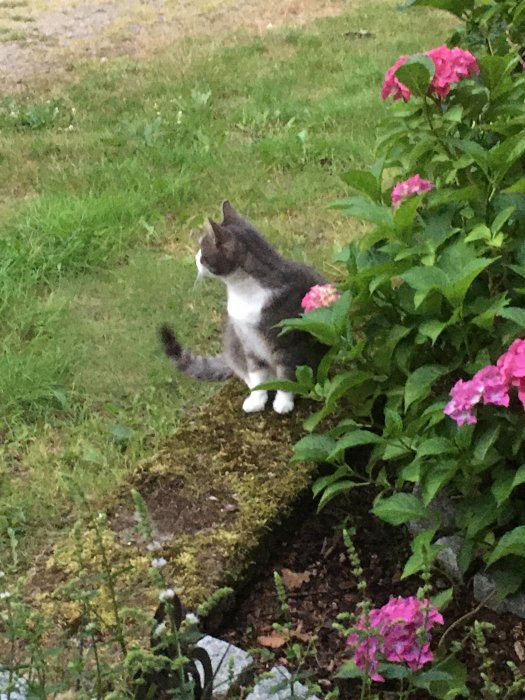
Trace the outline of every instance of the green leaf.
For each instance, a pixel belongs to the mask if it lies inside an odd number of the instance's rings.
[[[287,380],[281,379],[283,380],[273,380],[262,383],[253,388],[259,390],[277,391],[279,390],[294,393],[299,393],[301,386],[298,382]]]
[[[495,584],[496,588],[495,596],[491,599],[491,603],[499,604],[508,596],[517,592],[525,578],[525,572],[521,563],[521,565],[516,562],[512,562],[503,569],[493,569],[490,573],[490,577]]]
[[[492,92],[498,88],[505,74],[506,74],[509,62],[507,57],[500,56],[484,55],[478,59],[481,77],[486,87]]]
[[[482,192],[478,185],[471,185],[460,188],[446,189],[435,190],[429,193],[428,200],[429,207],[434,207],[455,202],[474,201],[479,200]]]
[[[492,233],[495,234],[499,232],[503,227],[508,220],[516,210],[516,206],[509,206],[503,210],[497,215],[492,224],[491,229]]]
[[[420,195],[418,196],[413,196],[408,198],[395,210],[393,219],[396,232],[399,236],[403,236],[404,233],[408,232],[412,233],[414,223],[418,208],[422,201],[424,195]]]
[[[378,672],[382,675],[387,679],[392,680],[399,680],[407,678],[412,674],[411,670],[406,666],[397,663],[393,663],[383,662],[378,666]]]
[[[425,439],[418,445],[416,458],[439,455],[457,451],[456,447],[452,441],[446,438],[438,437]]]
[[[502,309],[498,312],[498,316],[500,316],[513,322],[521,328],[525,328],[525,309],[520,308],[516,307],[507,307]]]
[[[505,175],[519,158],[525,153],[525,135],[521,134],[517,134],[500,142],[490,150],[489,157],[489,163],[495,175],[495,184],[501,181]]]
[[[459,469],[459,465],[457,461],[448,460],[433,466],[430,472],[426,474],[423,484],[422,495],[422,501],[426,507],[434,498],[440,489],[449,481],[453,478]]]
[[[435,660],[433,668],[425,671],[421,671],[413,676],[413,682],[414,686],[428,690],[432,698],[439,700],[456,700],[460,697],[470,698],[471,696],[466,684],[467,676],[467,671],[464,665],[453,656],[448,656],[443,660]],[[445,679],[441,675],[437,679],[434,673],[447,674]]]
[[[318,339],[321,343],[329,346],[337,344],[338,340],[338,335],[332,325],[332,314],[331,307],[321,307],[308,312],[297,318],[286,319],[279,324],[283,329],[283,333],[292,330],[298,330],[306,332]]]
[[[525,557],[525,526],[519,526],[506,533],[500,538],[487,560],[487,564],[490,566],[503,557],[511,555]]]
[[[468,154],[481,169],[488,178],[489,172],[489,151],[483,148],[479,143],[465,139],[450,139],[452,145],[459,149],[462,152]]]
[[[498,509],[494,498],[491,493],[487,491],[481,495],[465,509],[464,517],[464,521],[466,528],[467,537],[472,538],[478,535],[498,520]]]
[[[370,431],[364,430],[353,430],[337,441],[336,445],[328,457],[328,461],[334,461],[341,457],[345,450],[358,446],[381,443],[383,441],[382,437]]]
[[[500,430],[500,424],[494,423],[487,428],[476,442],[473,454],[475,460],[482,463],[485,459],[489,450],[494,444],[499,436]]]
[[[459,306],[462,302],[471,285],[474,280],[482,271],[495,262],[495,259],[485,258],[474,258],[465,264],[461,271],[452,276],[451,272],[449,271],[450,284],[448,288],[443,290],[444,295],[453,306]]]
[[[312,491],[315,498],[327,488],[344,477],[348,477],[351,472],[347,465],[343,465],[339,467],[332,473],[317,479],[312,486]]]
[[[465,238],[466,243],[473,242],[478,240],[482,240],[489,241],[491,237],[491,230],[484,224],[478,224],[473,228]]]
[[[336,678],[345,679],[351,679],[362,678],[364,674],[357,667],[353,661],[349,660],[349,661],[344,662],[338,671],[335,675]]]
[[[430,599],[436,608],[441,611],[444,610],[453,599],[454,597],[454,589],[455,588],[451,587],[432,596]]]
[[[506,469],[497,474],[491,488],[491,491],[499,508],[511,495],[512,491],[519,485],[525,482],[525,465],[523,465],[516,471]]]
[[[334,404],[337,400],[345,394],[351,389],[374,377],[371,373],[358,370],[352,370],[350,371],[341,373],[336,375],[327,385],[327,389],[325,395],[325,402],[330,405]]]
[[[396,525],[403,524],[414,519],[421,519],[425,518],[427,514],[420,500],[412,494],[404,493],[397,493],[387,498],[381,498],[376,501],[372,509],[373,514],[391,524]]]
[[[328,415],[329,411],[326,411],[324,407],[322,409],[311,414],[304,420],[303,425],[304,429],[308,432],[312,432],[323,419]]]
[[[323,491],[317,510],[320,511],[333,499],[355,488],[358,484],[354,481],[346,479],[343,479],[329,486]]]
[[[428,337],[432,340],[432,344],[434,344],[439,336],[442,332],[448,325],[448,322],[443,322],[436,319],[431,319],[433,320],[426,321],[420,325],[419,330],[420,333]]]
[[[448,368],[440,365],[426,365],[414,371],[408,378],[405,385],[404,396],[405,411],[415,402],[427,397],[430,393],[434,382],[441,376],[449,371]]]
[[[497,474],[491,487],[491,491],[496,501],[498,507],[508,499],[512,491],[514,474],[511,470],[502,470]]]
[[[317,461],[325,461],[337,442],[328,435],[307,435],[298,441],[294,447],[294,454],[291,461],[306,461],[310,460]]]
[[[448,285],[448,277],[444,271],[433,266],[417,266],[408,270],[400,276],[406,281],[409,286],[418,291],[429,291],[433,289],[439,289]]]
[[[356,196],[336,201],[329,205],[332,208],[338,209],[342,210],[343,214],[368,221],[377,224],[392,226],[392,215],[389,207],[381,205],[359,196]]]
[[[435,72],[435,66],[432,60],[426,56],[417,54],[409,57],[397,70],[395,74],[397,79],[402,83],[407,86],[414,95],[421,97],[425,96]]]
[[[354,189],[364,194],[372,200],[376,202],[380,202],[380,193],[378,181],[371,172],[367,171],[353,170],[349,170],[341,175],[341,178]]]
[[[510,186],[506,188],[503,192],[508,193],[516,193],[525,194],[525,177],[522,177],[516,181]]]

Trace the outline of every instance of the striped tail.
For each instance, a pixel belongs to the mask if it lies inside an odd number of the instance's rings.
[[[160,337],[163,344],[166,355],[175,363],[180,371],[194,378],[203,380],[214,381],[226,380],[234,375],[226,360],[225,356],[222,354],[215,356],[202,356],[196,355],[182,348],[173,331],[168,325],[162,325],[159,331]]]

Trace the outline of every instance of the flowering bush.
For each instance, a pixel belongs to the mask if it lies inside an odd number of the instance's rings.
[[[399,60],[387,73],[384,90],[399,98],[377,138],[377,160],[368,171],[351,170],[342,177],[356,193],[334,204],[342,213],[369,221],[368,233],[342,250],[336,259],[347,267],[341,298],[328,308],[318,309],[285,324],[314,334],[330,348],[315,377],[301,370],[294,390],[321,402],[320,409],[304,423],[310,433],[295,446],[295,458],[331,463],[335,469],[313,485],[322,507],[329,499],[365,484],[378,484],[380,491],[373,508],[376,515],[396,525],[427,516],[429,504],[445,489],[455,505],[454,522],[446,527],[462,537],[458,563],[463,572],[490,567],[503,597],[525,585],[525,492],[525,435],[522,429],[523,415],[509,403],[509,388],[516,386],[520,400],[525,393],[525,341],[515,341],[525,330],[525,132],[525,81],[520,44],[510,39],[525,22],[525,10],[513,2],[486,2],[449,0],[445,7],[468,20],[455,36],[464,42],[460,49],[442,47]],[[438,555],[439,520],[413,541],[413,553],[402,574],[409,577]],[[333,412],[340,417],[323,430],[323,419]],[[476,417],[472,409],[481,402],[486,406]],[[434,0],[416,1],[408,4],[432,4]],[[492,11],[490,22],[484,14],[488,5]],[[360,446],[359,460],[351,451]],[[487,41],[478,38],[487,29]]]
[[[357,624],[357,628],[366,632],[364,636],[357,631],[352,633],[347,640],[347,644],[354,649],[354,662],[359,669],[368,673],[372,680],[383,682],[384,678],[378,671],[381,659],[396,663],[406,663],[411,670],[416,671],[434,659],[430,647],[430,631],[435,624],[443,624],[443,617],[430,601],[412,597],[394,598],[380,608],[371,610],[366,616],[362,616]]]

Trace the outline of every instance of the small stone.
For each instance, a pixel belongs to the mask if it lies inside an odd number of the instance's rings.
[[[224,506],[224,510],[227,512],[236,512],[239,510],[239,506],[235,504],[230,503],[226,503]]]
[[[458,558],[462,542],[462,538],[456,535],[442,537],[436,540],[436,545],[444,545],[444,547],[438,554],[437,559],[444,568],[455,580],[460,581],[462,580],[462,574],[459,568],[458,562]]]
[[[15,676],[12,681],[15,687],[9,692],[6,691],[0,692],[0,700],[23,700],[27,700],[27,684],[25,680]],[[10,680],[9,676],[10,674],[6,671],[0,670],[0,688],[7,688],[8,684]]]
[[[504,606],[506,611],[523,618],[525,618],[525,595],[521,593],[516,595],[511,596],[504,601]]]
[[[257,683],[252,691],[246,698],[246,700],[319,700],[319,698],[309,691],[307,687],[297,681],[293,683],[293,689],[291,682],[291,673],[283,666],[274,666],[268,674],[261,680]]]
[[[495,598],[496,587],[493,581],[486,574],[476,574],[473,579],[473,593],[478,603],[486,599],[485,606],[497,612],[502,612],[504,607],[500,604],[493,603],[494,598],[486,600],[493,593]]]
[[[249,654],[237,647],[225,641],[209,636],[205,636],[196,644],[207,652],[210,658],[213,670],[213,689],[214,695],[221,695],[225,694],[237,683],[253,664],[253,659]],[[199,672],[201,675],[201,682],[205,682],[199,665]]]

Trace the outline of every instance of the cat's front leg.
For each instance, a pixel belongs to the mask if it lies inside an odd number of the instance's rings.
[[[292,411],[294,407],[294,393],[278,390],[276,393],[273,403],[273,410],[280,414],[286,414]],[[276,369],[277,379],[290,379],[290,375],[292,374],[287,367],[278,365]]]
[[[264,390],[254,390],[253,388],[266,381],[269,379],[269,374],[268,369],[263,368],[251,371],[249,370],[246,383],[251,390],[250,395],[243,401],[243,410],[247,413],[257,412],[262,410],[265,408],[268,398],[268,393]]]

